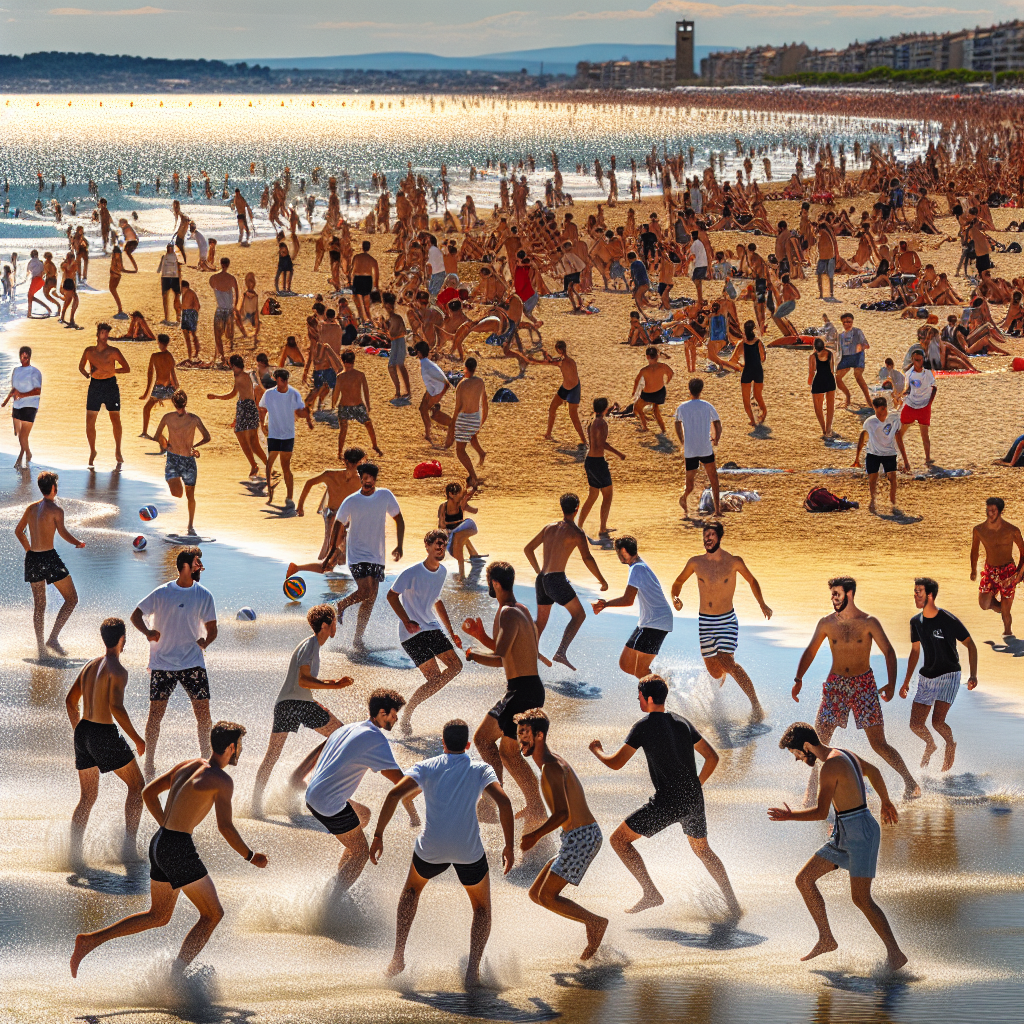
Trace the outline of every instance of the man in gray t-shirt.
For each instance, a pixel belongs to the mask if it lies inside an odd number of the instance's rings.
[[[354,681],[350,676],[332,680],[318,679],[321,646],[336,635],[337,624],[335,611],[331,605],[323,604],[312,607],[307,615],[307,621],[313,633],[298,645],[291,656],[285,681],[275,703],[272,730],[266,754],[258,770],[252,800],[252,817],[262,816],[263,795],[273,769],[280,756],[289,733],[297,732],[300,724],[327,737],[344,724],[312,696],[312,689],[339,689],[352,685]]]
[[[838,388],[845,396],[845,408],[849,408],[851,401],[851,394],[842,379],[852,369],[857,383],[861,389],[866,404],[870,406],[871,396],[864,378],[865,352],[870,346],[860,328],[853,327],[853,312],[844,312],[840,318],[844,329],[839,335],[839,353],[840,357],[835,374]]]

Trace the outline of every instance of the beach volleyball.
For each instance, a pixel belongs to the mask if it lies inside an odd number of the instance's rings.
[[[132,544],[135,551],[143,551],[147,545],[147,541],[145,537],[141,535],[134,537]]]
[[[148,522],[156,519],[158,515],[158,511],[155,505],[145,505],[139,509],[139,518],[143,521]]]
[[[283,587],[285,595],[291,600],[296,601],[302,598],[306,591],[306,585],[303,579],[298,576],[292,576],[285,580]]]
[[[239,621],[254,621],[256,618],[256,612],[250,607],[246,606],[239,609],[235,618]]]

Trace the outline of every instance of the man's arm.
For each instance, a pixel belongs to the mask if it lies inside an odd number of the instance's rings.
[[[497,805],[504,839],[504,847],[502,852],[503,868],[503,874],[507,875],[515,863],[514,844],[514,816],[511,803],[500,783],[494,782],[485,787],[485,791]]]
[[[127,360],[121,351],[116,348],[112,348],[113,356],[113,360],[115,364],[113,373],[116,375],[130,373],[131,371]]]
[[[160,632],[157,630],[152,630],[147,627],[145,623],[143,614],[140,608],[136,606],[130,617],[130,621],[134,627],[138,630],[151,642],[157,642],[160,638]]]
[[[855,468],[860,466],[861,451],[868,436],[866,430],[862,430],[860,434],[853,464],[852,464]]]
[[[837,768],[833,763],[836,759],[828,759],[822,765],[819,781],[817,805],[811,809],[800,811],[792,811],[786,803],[781,807],[770,807],[767,812],[771,821],[814,821],[827,819],[830,809],[837,782]]]
[[[80,373],[88,379],[90,378],[90,373],[86,368],[88,361],[88,354],[90,350],[87,348],[83,353],[83,354],[78,367]]]
[[[570,818],[565,789],[564,771],[556,760],[543,765],[541,772],[542,780],[547,779],[553,805],[548,819],[539,827],[523,835],[520,846],[525,853],[534,846],[544,836],[554,831]]]
[[[79,674],[76,678],[65,699],[66,708],[72,729],[76,728],[81,718],[79,710],[79,705],[82,699],[82,679],[86,670],[92,663],[90,662]]]
[[[802,678],[814,660],[821,645],[826,638],[825,619],[820,619],[816,626],[815,631],[809,644],[801,656],[798,666],[795,684],[792,690],[792,698],[799,703],[799,696],[802,686]]]
[[[164,825],[164,809],[160,800],[160,795],[170,789],[174,774],[187,762],[180,762],[168,771],[154,779],[143,789],[142,796],[147,808],[160,827]]]
[[[326,482],[326,472],[307,480],[302,489],[297,505],[297,516],[304,516],[304,502],[312,487],[318,484]]]
[[[722,435],[723,427],[720,420],[717,419],[712,421],[713,436],[712,441],[713,446],[717,446],[718,443]]]
[[[422,791],[413,778],[402,775],[386,796],[378,816],[369,853],[370,861],[376,866],[383,851],[383,835],[400,802],[408,799],[412,799]]]
[[[883,776],[875,765],[865,761],[858,756],[854,755],[859,763],[864,775],[878,794],[881,800],[881,814],[882,822],[886,824],[896,824],[898,820],[898,812],[889,797]]]
[[[974,581],[977,576],[977,565],[980,547],[980,536],[978,528],[975,527],[972,534],[972,544],[970,554],[970,564],[971,568],[970,575],[970,580]]]
[[[261,853],[255,853],[241,837],[234,826],[232,818],[232,802],[233,784],[230,778],[226,777],[219,783],[215,799],[215,811],[218,830],[230,846],[242,857],[256,867],[264,868],[267,864],[267,856]]]
[[[596,739],[589,744],[589,749],[605,766],[615,771],[623,767],[633,757],[637,749],[624,743],[617,752],[610,755],[605,753],[601,741]]]
[[[685,565],[682,571],[672,584],[671,591],[672,602],[676,610],[682,610],[683,604],[679,596],[683,586],[688,578],[694,573],[695,570],[692,557]]]
[[[216,640],[218,633],[218,628],[216,618],[205,623],[206,636],[199,638],[196,642],[204,651]]]
[[[772,610],[768,607],[764,601],[760,586],[757,580],[745,564],[743,558],[737,557],[737,573],[746,580],[766,619],[770,619],[772,615]]]
[[[905,699],[909,692],[910,682],[919,660],[921,647],[920,642],[915,640],[912,644],[910,653],[908,657],[905,678],[899,692],[901,699]]]
[[[402,622],[407,630],[412,634],[419,632],[420,628],[419,623],[411,619],[405,609],[398,594],[395,590],[391,589],[386,593],[386,598],[389,605]]]
[[[502,607],[499,611],[497,619],[497,629],[492,648],[494,655],[482,655],[472,652],[472,658],[467,650],[467,659],[491,667],[502,667],[504,657],[511,648],[518,634],[520,619],[514,608]]]
[[[716,750],[703,738],[693,745],[696,751],[701,755],[704,761],[699,777],[699,781],[702,787],[714,772],[720,760]]]
[[[330,680],[317,678],[311,673],[309,664],[302,664],[299,668],[298,684],[304,688],[311,689],[340,689],[353,685],[355,680],[351,677],[344,677]]]
[[[124,706],[124,691],[129,677],[125,670],[122,678],[116,680],[111,691],[109,705],[112,716],[133,743],[139,756],[145,755],[145,742],[135,729]]]
[[[33,506],[30,505],[23,514],[15,529],[15,535],[21,545],[26,552],[30,550],[30,544],[26,534],[28,523],[29,511]]]
[[[621,597],[606,601],[602,599],[592,602],[592,607],[596,616],[607,607],[629,607],[633,605],[637,594],[637,588],[628,585],[624,593]]]
[[[461,639],[452,626],[448,612],[443,602],[439,599],[434,603],[434,608],[446,629],[454,645],[461,649],[462,645]]]
[[[78,548],[85,548],[85,541],[81,541],[74,537],[67,529],[65,525],[64,509],[58,508],[55,523],[56,529],[58,533],[64,540]]]
[[[887,702],[891,700],[895,693],[897,666],[897,656],[880,623],[875,617],[869,617],[869,633],[877,644],[886,661],[888,683],[878,691],[881,698]]]
[[[404,519],[400,511],[394,518],[396,524],[397,538],[396,548],[392,550],[392,554],[395,561],[400,560],[403,554],[403,549],[405,526]]]
[[[978,683],[977,675],[978,655],[978,650],[972,638],[969,636],[960,642],[967,648],[969,661],[969,677],[967,685],[968,690],[972,690],[977,687]]]
[[[201,437],[200,441],[192,445],[193,450],[210,442],[211,440],[211,435],[201,419],[197,415],[196,419],[197,423],[197,429],[199,430]]]
[[[537,548],[543,543],[543,528],[527,545],[523,550],[533,570],[539,575],[541,572],[541,567],[536,558],[535,553]]]
[[[608,590],[608,584],[590,550],[589,541],[585,533],[582,529],[577,528],[580,535],[577,541],[577,547],[585,564],[592,574],[600,583],[600,589],[602,592]]]

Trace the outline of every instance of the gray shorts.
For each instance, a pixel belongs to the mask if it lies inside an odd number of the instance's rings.
[[[596,821],[569,832],[563,832],[559,853],[552,865],[551,872],[572,885],[578,886],[602,845],[603,837],[600,828]]]
[[[835,258],[827,259],[820,259],[817,261],[816,276],[827,276],[831,279],[835,274]]]
[[[874,878],[876,874],[877,859],[880,841],[880,826],[866,806],[856,810],[837,814],[832,834],[827,843],[816,851],[816,855],[848,871],[851,877]]]
[[[404,365],[408,351],[408,346],[405,338],[393,340],[389,351],[388,362],[388,366],[395,366]]]

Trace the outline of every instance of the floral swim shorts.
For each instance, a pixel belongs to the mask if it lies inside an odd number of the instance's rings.
[[[979,584],[979,594],[991,593],[1011,601],[1015,595],[1017,567],[1012,560],[1001,566],[992,566],[986,563],[982,572]]]
[[[849,712],[853,711],[856,728],[861,729],[883,725],[882,710],[873,673],[870,669],[864,673],[850,678],[831,672],[823,685],[822,700],[817,717],[818,723],[836,728],[847,728]]]

